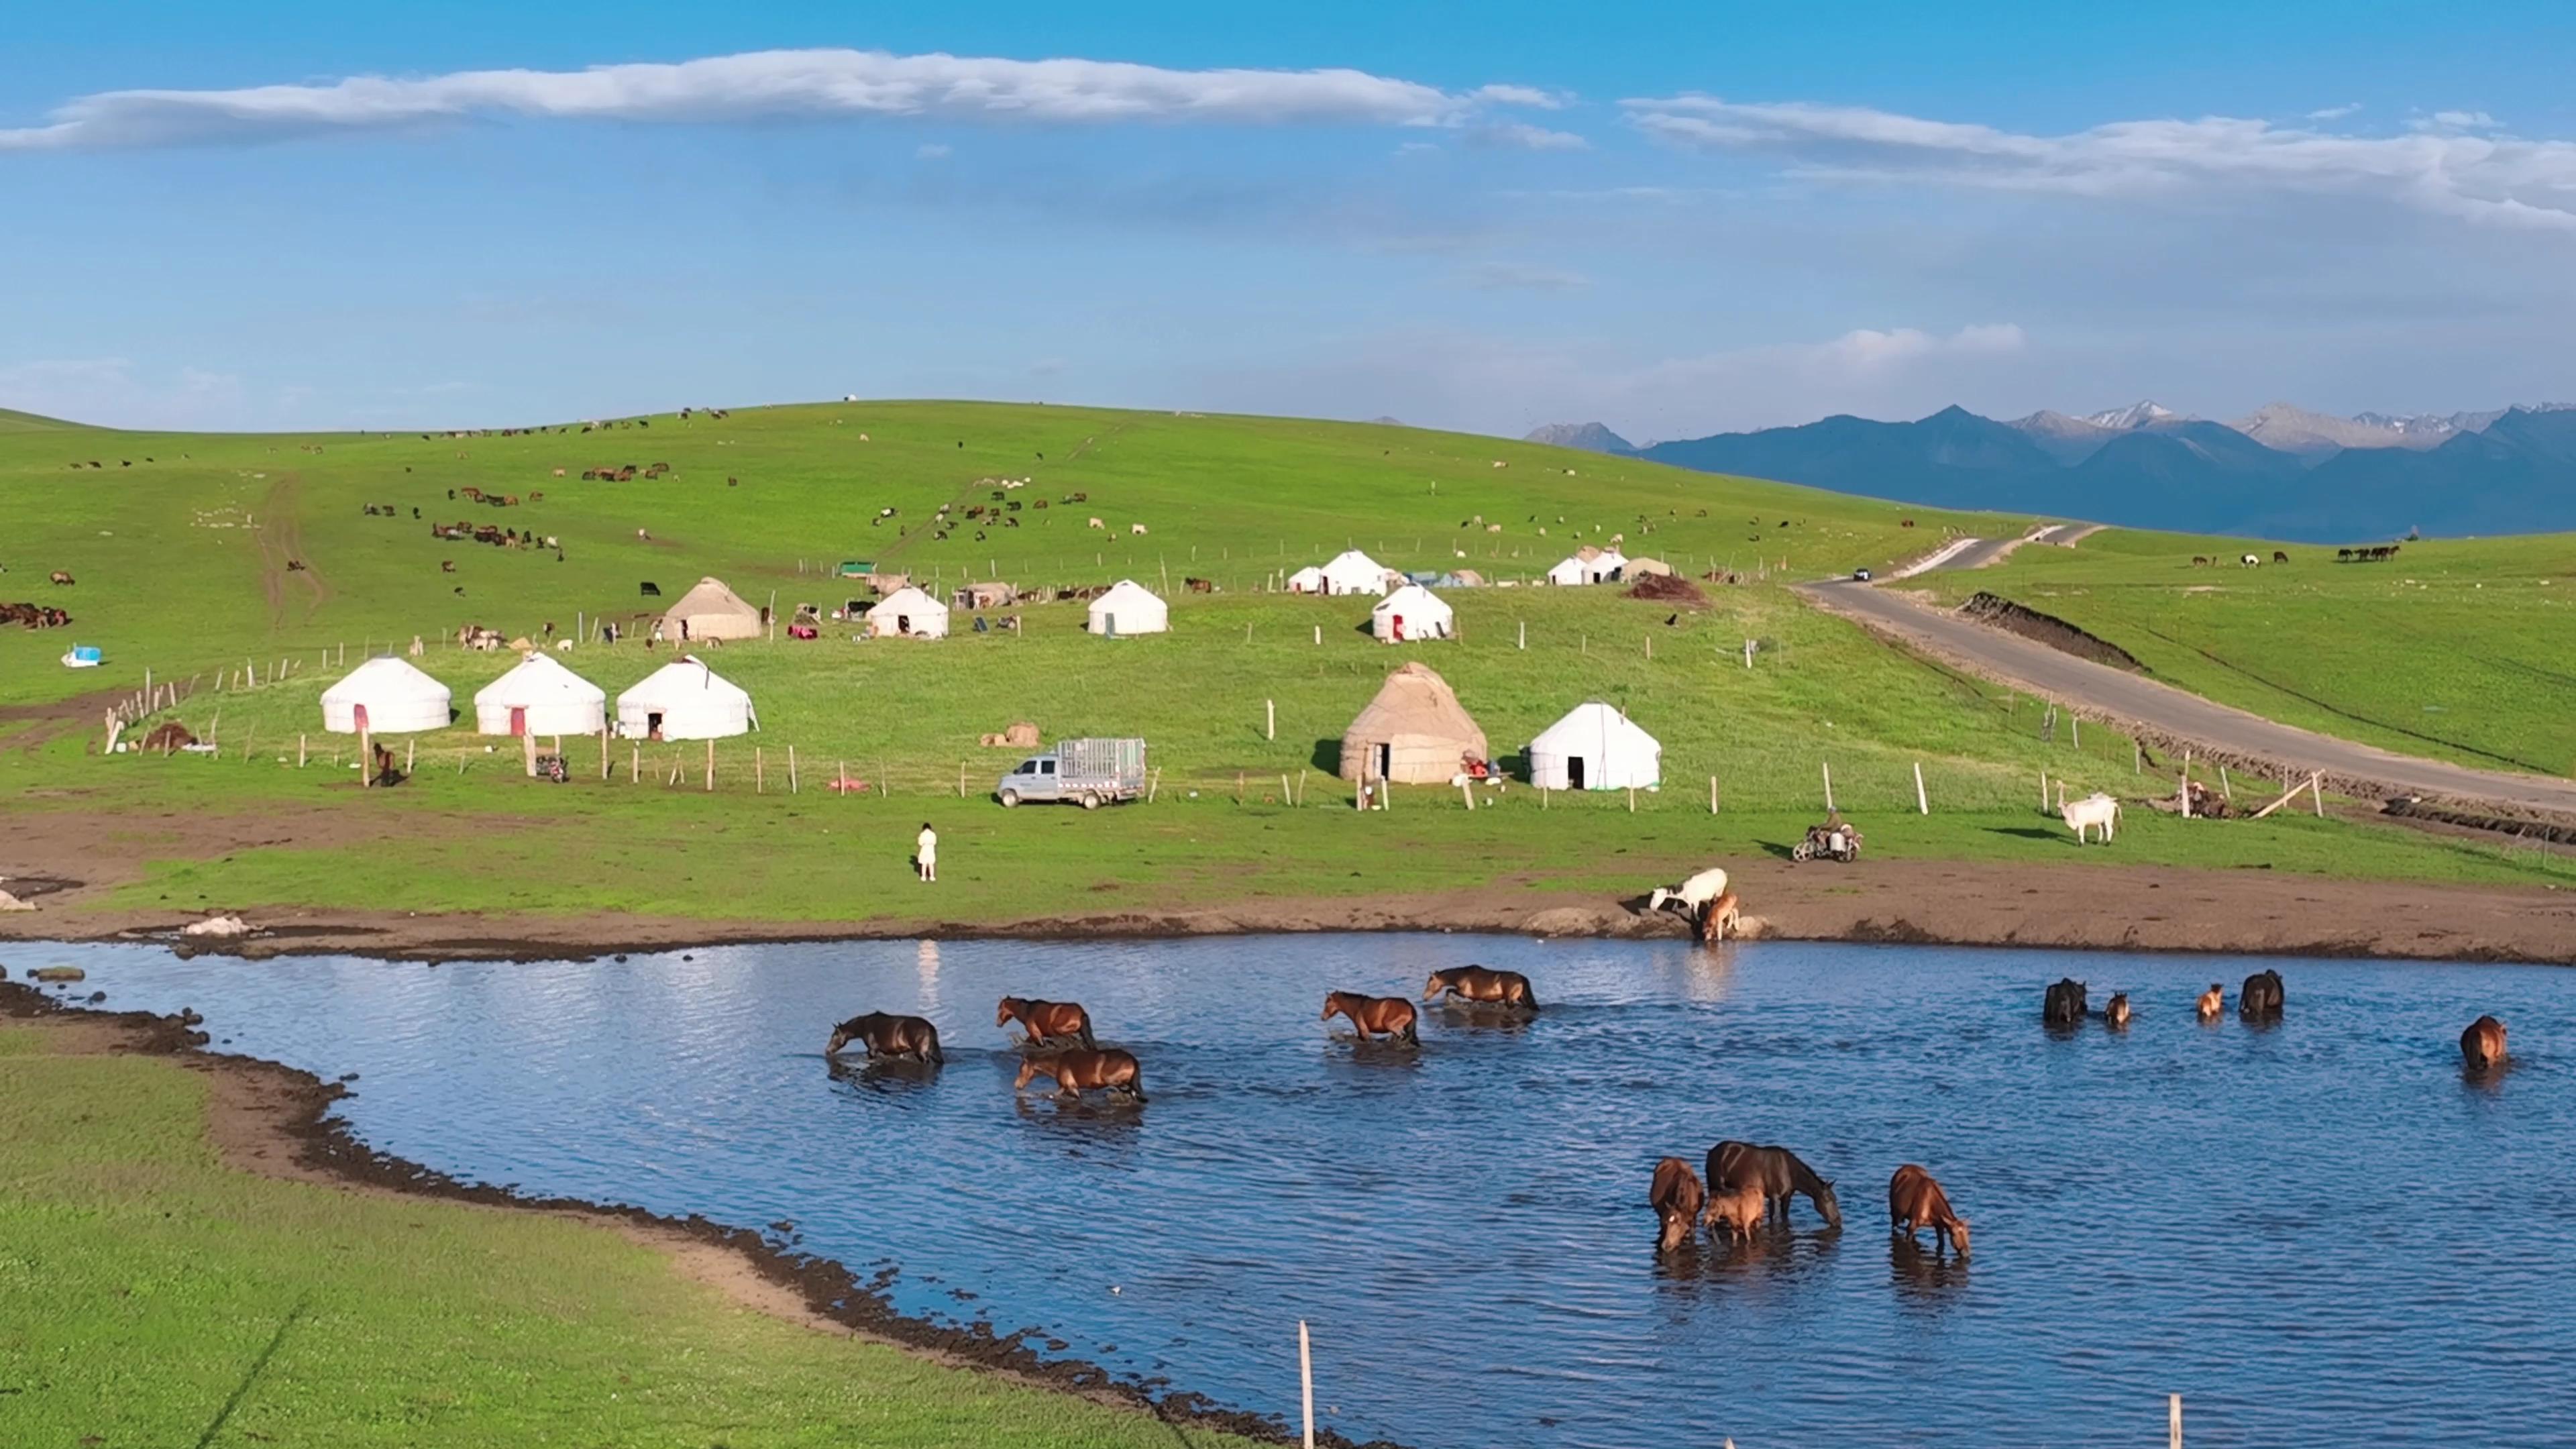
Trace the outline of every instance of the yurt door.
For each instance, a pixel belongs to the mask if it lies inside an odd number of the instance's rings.
[[[1376,777],[1382,781],[1390,779],[1391,763],[1391,743],[1383,742],[1374,747],[1376,756]]]
[[[367,707],[363,702],[353,706],[355,730],[362,733],[367,732],[369,728],[369,719]]]
[[[659,742],[663,737],[662,732],[664,715],[660,712],[649,712],[647,718],[648,739]]]
[[[526,711],[524,706],[511,706],[509,714],[509,734],[513,737],[523,736],[527,733],[526,722]]]
[[[1404,617],[1399,614],[1391,616],[1392,638],[1395,642],[1402,642],[1405,638],[1405,624]]]
[[[1568,788],[1578,790],[1586,788],[1585,779],[1585,759],[1579,755],[1569,755],[1567,759],[1567,770]]]
[[[1114,613],[1108,613],[1103,616],[1105,629],[1103,637],[1114,638],[1118,637],[1117,621]]]

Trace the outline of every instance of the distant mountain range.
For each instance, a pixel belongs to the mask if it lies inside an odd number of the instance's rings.
[[[1534,441],[1925,504],[2068,517],[2140,527],[2324,542],[2368,541],[2420,531],[2436,536],[2576,530],[2576,405],[2558,404],[2439,415],[2334,417],[2276,403],[2227,425],[2144,403],[2080,417],[2047,410],[2005,423],[1952,407],[1913,422],[1883,422],[1841,415],[1800,426],[1633,446],[1599,423],[1549,425],[1528,435]]]

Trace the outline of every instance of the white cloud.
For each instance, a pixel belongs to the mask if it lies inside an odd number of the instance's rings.
[[[2361,136],[2226,117],[2116,122],[2065,135],[2043,136],[1857,108],[1794,103],[1742,104],[1702,94],[1622,102],[1631,122],[1650,135],[1687,149],[1784,155],[1794,177],[1854,183],[1910,182],[2108,197],[2216,188],[2361,195],[2465,220],[2576,231],[2576,143],[2465,133],[2495,125],[2481,112],[2441,112],[2414,135]]]
[[[1470,144],[1485,148],[1542,151],[1565,151],[1589,149],[1589,142],[1579,135],[1516,122],[1499,122],[1475,125],[1466,130],[1465,137]]]
[[[2326,121],[2336,120],[2356,113],[2363,109],[2360,103],[2354,102],[2315,110],[2306,113],[2306,118],[2311,120]]]
[[[1468,285],[1483,290],[1573,291],[1589,287],[1592,279],[1576,272],[1523,263],[1494,261],[1477,264],[1460,275]]]
[[[1573,101],[1569,93],[1550,92],[1531,87],[1505,84],[1490,84],[1478,88],[1473,94],[1475,99],[1493,104],[1518,106],[1549,110],[1562,110]]]
[[[916,148],[916,158],[923,160],[940,160],[949,158],[953,153],[952,147],[946,144],[934,143],[927,143]]]
[[[2479,111],[2441,110],[2434,113],[2428,118],[2420,119],[2411,123],[2416,129],[2439,130],[2492,130],[2499,124],[2490,114]]]
[[[1434,143],[1408,140],[1398,145],[1391,154],[1400,157],[1440,154],[1443,148]]]
[[[1284,71],[1248,69],[1176,70],[1147,65],[1071,58],[1030,60],[805,48],[746,53],[677,62],[604,65],[577,71],[487,70],[408,78],[361,76],[326,83],[269,85],[229,90],[122,90],[83,96],[54,110],[43,125],[0,130],[0,150],[124,148],[253,141],[326,133],[413,128],[487,117],[693,122],[865,117],[1071,124],[1160,121],[1252,125],[1321,124],[1451,126],[1469,123],[1486,104],[1556,108],[1559,98],[1524,86],[1490,86],[1463,94],[1351,69]]]

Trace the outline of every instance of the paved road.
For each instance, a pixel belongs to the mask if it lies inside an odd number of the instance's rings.
[[[2201,748],[2326,775],[2330,786],[2358,793],[2407,794],[2508,807],[2576,819],[2576,781],[2481,770],[2402,755],[2272,721],[2133,674],[2076,657],[2013,634],[1979,625],[1868,585],[1840,580],[1800,587],[1813,604],[1928,645],[1932,651],[1992,678],[2073,705],[2096,710]]]

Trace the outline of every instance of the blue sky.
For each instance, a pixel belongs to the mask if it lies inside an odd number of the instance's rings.
[[[2489,2],[2465,19],[2392,4],[2119,7],[1881,4],[1559,8],[1312,4],[1250,22],[1209,6],[660,6],[66,6],[0,21],[0,404],[131,425],[312,428],[497,423],[837,395],[986,397],[1366,417],[1497,432],[1595,416],[1638,439],[1801,421],[1832,411],[1914,416],[1953,401],[1999,416],[2157,400],[2220,418],[2281,398],[2333,412],[2446,410],[2575,396],[2576,106],[2554,64],[2576,41],[2576,8]]]

